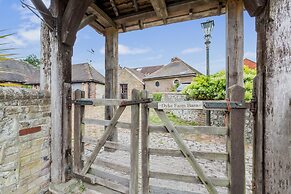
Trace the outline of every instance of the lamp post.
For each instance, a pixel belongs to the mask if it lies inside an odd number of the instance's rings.
[[[209,62],[209,51],[211,40],[211,33],[214,27],[214,20],[208,20],[205,22],[201,23],[201,26],[204,32],[204,36],[206,49],[206,75],[208,76],[210,75]],[[210,126],[211,123],[210,112],[208,109],[206,112],[206,125]]]

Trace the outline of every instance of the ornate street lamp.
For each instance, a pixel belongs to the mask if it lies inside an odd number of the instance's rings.
[[[205,22],[201,23],[202,28],[204,32],[204,36],[206,48],[206,75],[208,76],[210,75],[209,66],[209,49],[211,41],[211,33],[214,27],[214,20],[208,20]]]
[[[204,32],[204,36],[206,49],[206,75],[208,76],[210,75],[209,64],[209,49],[211,41],[211,33],[214,27],[214,20],[208,20],[205,22],[201,23],[202,28]],[[211,124],[211,117],[209,109],[207,112],[206,110],[206,125],[210,126]]]

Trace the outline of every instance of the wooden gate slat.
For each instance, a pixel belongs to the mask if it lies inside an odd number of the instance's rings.
[[[111,133],[114,129],[117,122],[124,110],[125,110],[126,106],[120,106],[117,110],[115,114],[110,123],[110,124],[106,129],[103,135],[98,142],[90,157],[84,166],[84,167],[81,172],[82,175],[85,175],[89,169],[90,167],[93,163],[102,147],[103,146],[110,135]]]
[[[183,153],[185,157],[188,161],[197,174],[201,181],[205,186],[208,191],[212,194],[216,194],[218,193],[216,189],[213,185],[211,181],[204,173],[197,161],[196,161],[194,156],[190,149],[184,144],[183,140],[180,136],[176,129],[172,124],[167,117],[166,113],[162,110],[155,109],[156,112],[159,117],[164,123],[167,128],[167,129],[172,136],[176,142],[180,149]]]

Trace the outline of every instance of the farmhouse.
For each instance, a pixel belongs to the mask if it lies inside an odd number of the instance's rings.
[[[195,69],[179,58],[177,57],[173,57],[175,58],[172,58],[170,63],[164,66],[155,72],[145,77],[143,80],[144,81],[146,90],[150,91],[151,92],[168,92],[174,87],[179,84],[186,83],[190,83],[194,77],[195,77],[199,74],[202,74],[197,70]]]
[[[82,64],[78,64],[72,65],[72,91],[74,91],[78,89],[85,91],[85,97],[88,98],[102,98],[104,97],[105,89],[105,79],[103,75],[99,73],[96,69],[89,64],[87,63],[80,63]]]

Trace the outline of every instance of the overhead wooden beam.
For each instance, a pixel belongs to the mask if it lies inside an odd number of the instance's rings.
[[[104,35],[105,30],[104,26],[103,26],[97,22],[95,21],[93,22],[92,22],[89,24],[96,32],[101,34]]]
[[[119,16],[119,13],[115,3],[114,0],[110,0],[110,3],[116,16]]]
[[[87,9],[92,2],[92,0],[81,0],[83,1],[75,0],[70,0],[67,5],[65,12],[62,19],[62,41],[63,43],[68,45],[73,46],[76,38],[76,34],[78,30],[83,17],[85,14]]]
[[[96,16],[92,14],[88,16],[86,16],[84,17],[81,22],[78,29],[79,30],[83,29],[84,27],[88,25],[96,19]]]
[[[150,0],[153,7],[155,11],[157,16],[161,18],[165,21],[167,19],[168,15],[167,7],[165,1],[166,0]]]
[[[54,22],[53,17],[51,13],[47,8],[43,2],[42,0],[31,0],[31,1],[38,11],[39,13],[42,17],[46,24],[52,29],[54,28]]]
[[[117,28],[117,26],[115,22],[101,9],[94,3],[92,3],[89,8],[89,11],[93,12],[97,17],[99,21],[100,19],[101,21],[106,23],[109,27],[112,27]]]
[[[244,4],[246,9],[250,15],[251,16],[259,16],[262,12],[266,6],[267,0],[244,0]]]

